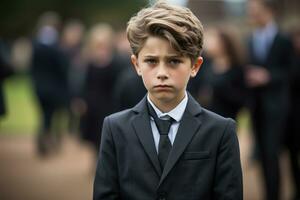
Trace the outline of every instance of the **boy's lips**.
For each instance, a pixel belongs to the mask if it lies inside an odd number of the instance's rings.
[[[157,85],[153,87],[157,88],[171,88],[171,86],[169,85]]]
[[[172,89],[172,86],[168,85],[158,85],[154,86],[154,89],[161,90],[168,90]]]

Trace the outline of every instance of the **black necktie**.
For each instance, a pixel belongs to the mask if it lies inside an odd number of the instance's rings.
[[[149,113],[153,118],[154,120],[160,135],[159,145],[158,148],[158,158],[160,162],[161,168],[163,169],[167,160],[172,147],[171,143],[168,136],[169,130],[174,120],[174,119],[170,117],[170,119],[166,120],[159,119],[156,113],[150,104],[148,102]]]

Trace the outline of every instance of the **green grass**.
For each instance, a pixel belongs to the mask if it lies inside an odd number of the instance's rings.
[[[25,74],[19,74],[11,77],[7,79],[4,83],[4,94],[6,105],[6,115],[0,118],[0,134],[35,134],[39,125],[40,121],[39,109],[34,94],[29,76]]]
[[[243,108],[238,114],[236,121],[237,119],[237,128],[238,132],[240,130],[250,130],[251,124],[250,115],[249,110],[248,110],[245,108]]]

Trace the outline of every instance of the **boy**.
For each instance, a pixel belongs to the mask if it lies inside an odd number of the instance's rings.
[[[203,200],[218,199],[227,199],[238,200],[242,199],[242,177],[238,142],[235,131],[235,125],[233,120],[223,118],[202,108],[185,90],[190,77],[195,77],[203,61],[200,55],[203,43],[203,29],[199,20],[193,15],[189,9],[170,5],[160,1],[151,7],[143,9],[128,22],[127,34],[133,53],[131,60],[139,76],[141,76],[148,93],[145,98],[133,108],[117,113],[105,118],[102,133],[99,158],[94,185],[94,200],[115,199],[143,200],[166,199],[175,200],[179,199],[186,200],[199,199]]]

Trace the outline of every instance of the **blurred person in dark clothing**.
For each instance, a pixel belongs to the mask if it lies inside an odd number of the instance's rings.
[[[110,25],[102,23],[96,25],[89,31],[84,49],[84,55],[87,65],[86,77],[84,87],[84,99],[86,103],[86,112],[83,114],[81,122],[81,131],[83,139],[91,143],[95,148],[95,152],[98,152],[101,136],[102,125],[104,117],[108,115],[114,111],[113,90],[116,79],[121,68],[121,65],[114,52],[114,33]]]
[[[242,57],[241,45],[239,43],[237,35],[231,30],[220,27],[211,29],[207,35],[206,42],[206,51],[207,55],[211,60],[210,66],[212,74],[211,72],[210,82],[212,89],[212,101],[210,107],[211,110],[225,117],[229,117],[233,119],[236,119],[238,112],[244,105],[245,98],[246,96],[244,79]]]
[[[63,28],[61,38],[60,44],[63,51],[69,63],[68,78],[68,86],[69,90],[70,100],[68,107],[69,115],[69,130],[71,133],[79,131],[79,120],[81,115],[83,114],[84,108],[82,97],[83,90],[83,86],[86,72],[86,68],[83,61],[82,54],[82,45],[84,34],[85,28],[83,24],[78,20],[72,19],[67,22]]]
[[[138,76],[137,77],[133,68],[126,68],[126,69],[122,71],[116,82],[114,90],[114,95],[116,102],[116,107],[117,111],[119,111],[130,108],[137,104],[145,95],[147,91],[143,84],[142,78]]]
[[[13,74],[13,69],[10,63],[7,59],[4,52],[2,51],[5,51],[4,44],[3,46],[1,39],[0,42],[0,117],[2,117],[6,114],[6,110],[4,94],[3,87],[4,80],[8,77]]]
[[[251,97],[249,103],[253,128],[260,159],[262,163],[263,173],[266,189],[266,199],[271,200],[278,200],[280,197],[280,179],[279,156],[284,128],[287,116],[288,102],[288,87],[287,80],[290,62],[291,46],[289,41],[279,30],[278,26],[275,21],[274,12],[274,2],[259,0],[250,0],[248,3],[248,12],[250,21],[254,26],[254,30],[249,41],[249,65],[246,70],[245,78],[248,89],[249,88]]]
[[[122,63],[122,69],[117,78],[114,90],[115,112],[127,109],[132,107],[138,103],[142,99],[146,93],[146,90],[143,84],[141,77],[137,76],[134,67],[133,67],[130,59],[131,55],[131,50],[130,45],[127,39],[126,32],[127,31],[123,31],[118,33],[116,43],[116,47],[118,54],[118,58]]]
[[[68,64],[66,57],[59,47],[59,34],[58,29],[59,21],[59,17],[56,13],[48,12],[41,16],[38,27],[36,37],[33,43],[32,65],[31,72],[33,84],[41,110],[43,121],[38,138],[38,151],[42,156],[46,155],[56,148],[58,147],[59,141],[58,134],[53,132],[52,125],[54,113],[67,105],[69,96],[68,95],[68,84],[67,80]]]
[[[300,139],[300,115],[299,117],[300,109],[300,92],[299,94],[300,88],[300,27],[293,29],[292,33],[293,55],[292,60],[289,78],[290,90],[290,104],[288,117],[287,124],[287,128],[285,134],[286,145],[288,149],[290,154],[291,168],[295,189],[294,200],[300,200],[300,168],[299,159],[300,147],[299,143]]]
[[[127,30],[121,30],[116,34],[115,39],[114,45],[115,45],[117,56],[118,54],[118,59],[120,59],[123,64],[124,62],[125,66],[122,66],[122,70],[125,70],[129,68],[132,68],[132,64],[130,58],[131,54],[131,50],[130,45],[127,38],[126,31]]]
[[[211,63],[211,59],[208,57],[206,52],[204,50],[203,55],[203,57],[205,61],[202,65],[200,71],[202,72],[197,74],[197,76],[190,80],[187,86],[187,89],[194,98],[205,108],[209,108],[211,107],[212,95],[212,89],[210,81],[211,81],[212,76]]]

